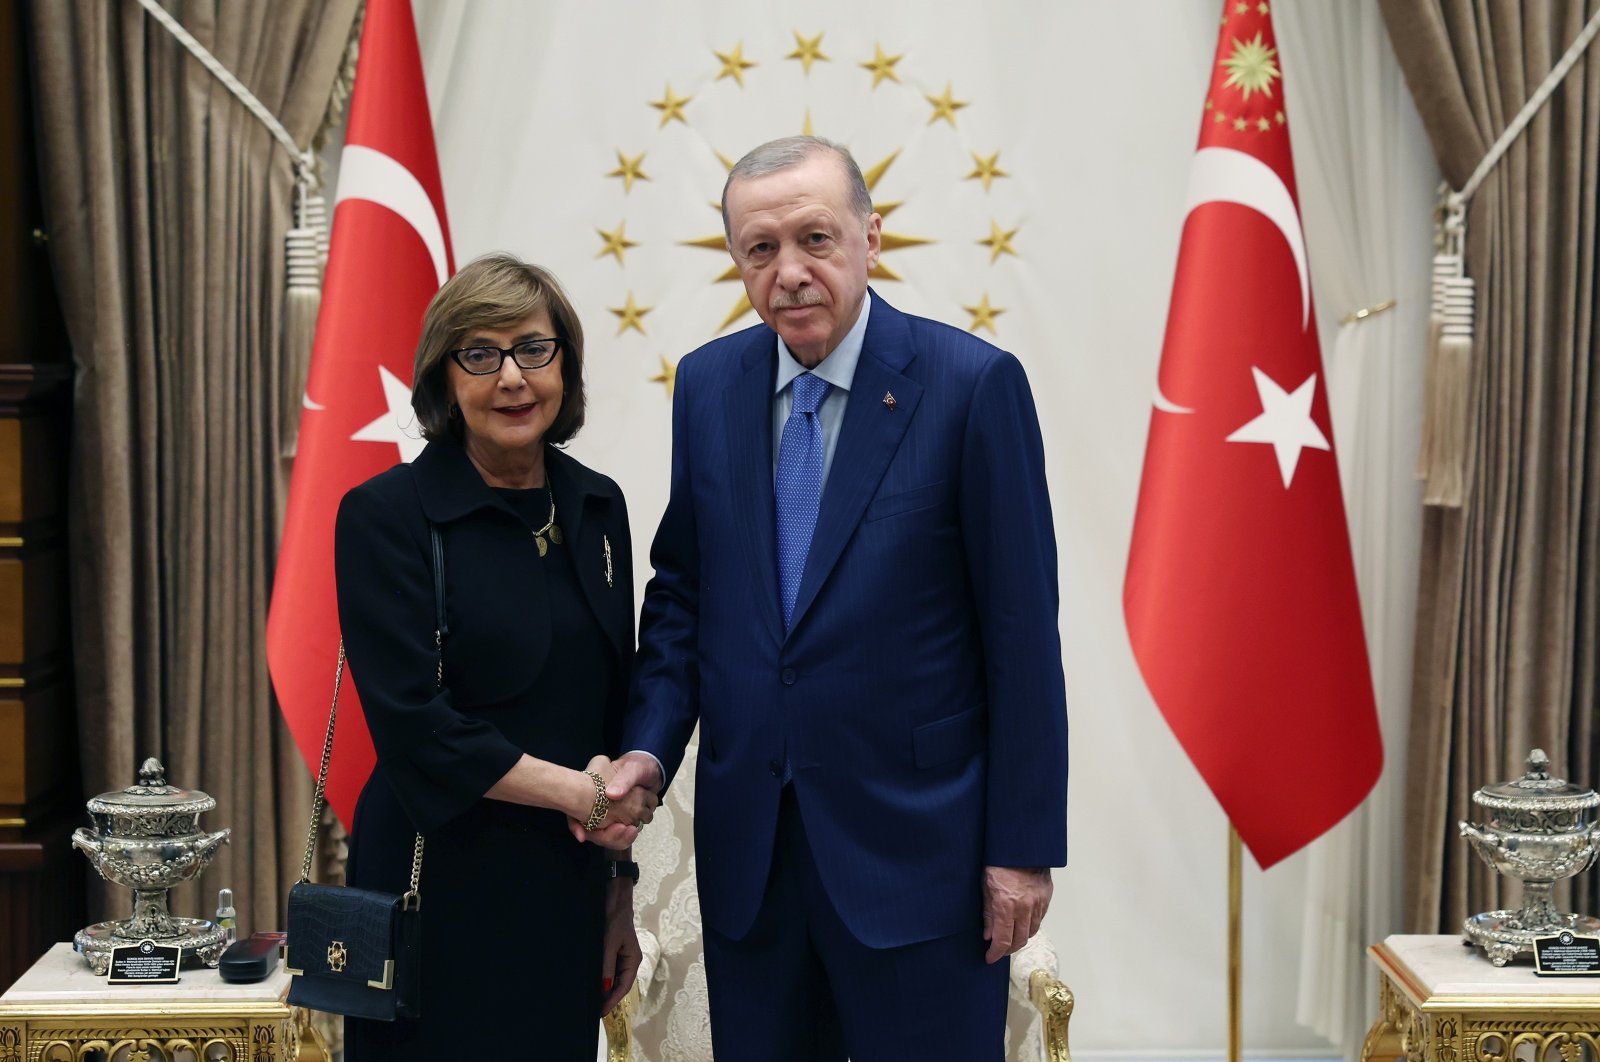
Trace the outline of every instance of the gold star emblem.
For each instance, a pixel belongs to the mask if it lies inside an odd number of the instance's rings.
[[[1254,40],[1247,42],[1234,38],[1232,55],[1218,64],[1228,69],[1229,75],[1225,81],[1226,86],[1240,89],[1246,101],[1253,92],[1259,91],[1268,97],[1272,97],[1272,82],[1282,76],[1275,63],[1276,50],[1264,43],[1261,32],[1257,31]]]
[[[1226,114],[1220,111],[1213,112],[1213,119],[1214,123],[1220,123],[1225,121],[1227,117]]]
[[[1286,117],[1284,111],[1278,110],[1274,117],[1274,121],[1281,126],[1286,123]]]
[[[1010,241],[1020,229],[1003,230],[999,224],[991,219],[991,232],[988,238],[977,240],[978,244],[990,247],[991,251],[991,266],[1002,253],[1018,256],[1017,252]]]
[[[1270,12],[1270,5],[1264,0],[1257,7],[1258,12],[1262,17],[1267,16]]]
[[[687,120],[683,111],[684,106],[691,101],[693,97],[676,97],[668,82],[665,88],[665,94],[663,99],[658,101],[650,101],[649,105],[661,111],[662,115],[658,128],[662,128],[671,120],[675,119],[687,125]]]
[[[947,82],[946,88],[941,96],[937,97],[925,94],[925,99],[933,106],[934,110],[927,123],[930,124],[943,117],[954,129],[956,125],[955,112],[969,105],[969,101],[958,101],[953,99],[951,83]]]
[[[820,47],[824,34],[820,33],[813,38],[808,39],[804,37],[797,31],[792,31],[797,44],[796,50],[784,57],[788,59],[796,59],[801,61],[807,77],[811,71],[812,64],[817,61],[832,61],[829,57],[822,52]]]
[[[607,173],[607,177],[620,177],[624,180],[625,188],[625,193],[630,192],[634,180],[650,180],[649,176],[642,170],[642,161],[645,156],[644,152],[631,159],[618,148],[617,155],[620,167]]]
[[[676,372],[677,366],[675,362],[671,362],[662,354],[658,354],[661,370],[657,375],[650,377],[650,381],[660,383],[664,386],[666,396],[670,399],[674,394]]]
[[[733,78],[741,88],[744,86],[743,71],[759,64],[745,59],[742,54],[742,40],[728,53],[713,51],[716,58],[723,64],[715,80],[720,80],[727,77]]]
[[[596,230],[605,242],[595,257],[603,257],[609,254],[614,256],[617,260],[619,265],[625,265],[624,258],[624,253],[626,249],[637,246],[636,242],[626,239],[624,232],[625,222],[620,222],[616,230],[612,232],[597,228]]]
[[[963,307],[973,318],[969,328],[969,332],[976,332],[979,327],[987,328],[992,334],[996,334],[993,318],[1007,311],[1003,308],[991,306],[986,291],[977,305]]]
[[[898,84],[900,80],[894,69],[895,65],[903,58],[903,54],[891,56],[884,54],[880,44],[875,44],[875,54],[872,60],[861,62],[859,66],[872,72],[873,76],[872,88],[874,89],[885,79],[891,80]]]
[[[644,315],[652,311],[653,307],[639,307],[635,302],[633,293],[629,291],[624,308],[608,308],[610,312],[618,316],[620,324],[616,335],[620,336],[631,327],[642,335],[646,334],[642,326],[642,319]]]
[[[1243,131],[1247,126],[1247,122],[1243,117],[1234,119],[1233,128],[1237,131]]]
[[[1258,131],[1263,132],[1269,131],[1271,127],[1271,123],[1267,118],[1263,117],[1257,120],[1256,124]]]
[[[1248,13],[1248,3],[1240,2],[1235,5],[1235,13],[1242,15]]]
[[[997,151],[985,159],[976,152],[971,152],[976,166],[964,179],[981,179],[985,192],[990,190],[992,179],[1010,176],[1007,172],[999,168],[997,162],[1000,152]]]

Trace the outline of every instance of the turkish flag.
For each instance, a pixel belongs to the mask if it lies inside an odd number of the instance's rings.
[[[303,756],[314,773],[321,762],[340,635],[332,558],[337,507],[348,489],[421,451],[423,443],[409,403],[411,370],[425,307],[454,268],[427,97],[411,9],[407,0],[368,0],[345,145],[341,158],[328,261],[267,628],[268,663],[278,701]],[[345,825],[351,824],[356,802],[376,759],[352,683],[344,683],[326,796]]]
[[[1329,416],[1326,381],[1318,343],[1270,5],[1228,0],[1192,172],[1124,590],[1125,615],[1137,664],[1159,708],[1258,863],[1266,868],[1309,843],[1356,807],[1375,783],[1382,766],[1382,749]]]

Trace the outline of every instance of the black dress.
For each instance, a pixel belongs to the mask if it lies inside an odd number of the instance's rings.
[[[426,835],[422,875],[422,1019],[392,1023],[347,1020],[345,1059],[525,1058],[551,1062],[588,1062],[596,1056],[606,884],[603,850],[573,841],[562,814],[481,797],[523,752],[579,770],[599,751],[614,755],[632,637],[626,518],[615,485],[555,451],[548,451],[551,492],[488,489],[457,446],[435,442],[415,461],[355,489],[341,508],[336,547],[341,617],[351,671],[379,753],[379,766],[360,797],[351,834],[348,880],[357,886],[405,891],[416,830]],[[445,549],[447,619],[444,690],[434,690],[431,567],[413,564],[413,550],[426,547],[428,518],[440,527]],[[554,496],[564,540],[541,557],[531,531],[544,525]],[[422,626],[420,639],[401,633],[401,612]]]

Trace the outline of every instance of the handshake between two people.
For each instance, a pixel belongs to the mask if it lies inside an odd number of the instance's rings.
[[[605,779],[605,794],[609,804],[601,821],[592,829],[583,821],[569,816],[568,828],[579,842],[591,842],[611,850],[624,851],[633,844],[643,826],[652,820],[654,810],[658,805],[662,780],[659,765],[650,755],[631,751],[614,761],[603,755],[594,757],[585,769]]]

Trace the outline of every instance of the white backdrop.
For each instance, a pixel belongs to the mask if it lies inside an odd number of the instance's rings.
[[[1040,408],[1057,524],[1071,739],[1071,867],[1057,874],[1056,902],[1046,922],[1079,1005],[1071,1034],[1077,1056],[1218,1054],[1225,1042],[1225,821],[1143,688],[1127,644],[1119,597],[1177,245],[1188,161],[1194,147],[1221,7],[1213,0],[969,4],[819,0],[803,7],[733,0],[537,4],[502,0],[414,0],[457,261],[502,248],[552,267],[567,285],[586,326],[590,422],[572,451],[622,483],[634,521],[638,585],[649,575],[647,549],[667,488],[669,413],[661,367],[714,335],[742,289],[721,281],[726,255],[685,242],[721,234],[714,203],[730,160],[764,139],[800,132],[809,117],[815,132],[848,144],[866,169],[899,152],[875,189],[875,200],[900,202],[884,229],[934,242],[890,251],[884,261],[905,279],[874,284],[898,308],[967,327],[981,298],[1002,309],[990,338],[1024,361]],[[1245,1039],[1251,1053],[1331,1055],[1328,1041],[1296,1023],[1308,858],[1302,853],[1266,874],[1246,872]],[[1317,228],[1350,223],[1343,205],[1312,200],[1348,192],[1334,156],[1359,130],[1310,130],[1321,112],[1295,95],[1310,91],[1286,39],[1286,84],[1312,263],[1320,284],[1337,258]],[[1385,203],[1409,289],[1386,326],[1391,358],[1419,361],[1428,207],[1433,171],[1422,147],[1391,160],[1393,201]],[[1345,392],[1356,402],[1382,396],[1385,434],[1367,472],[1399,506],[1356,518],[1383,522],[1389,541],[1414,542],[1415,517],[1402,482],[1415,449],[1415,381],[1401,370]],[[1369,628],[1393,637],[1379,698],[1409,666],[1409,607],[1415,551],[1378,549],[1362,567]],[[1317,304],[1331,370],[1337,319],[1356,306],[1331,305],[1331,281]],[[902,58],[875,89],[866,68],[876,46]],[[988,188],[965,176],[996,150],[1005,173]],[[616,175],[619,153],[646,156],[630,192]],[[809,74],[796,58],[797,35],[824,35]],[[1283,34],[1297,4],[1283,0],[1279,33],[1301,48],[1317,47],[1319,34]],[[1384,136],[1421,137],[1408,100]],[[947,85],[964,106],[951,123],[931,116]],[[601,233],[622,225],[633,247],[605,256]],[[742,84],[719,74],[737,44],[748,61]],[[979,244],[995,225],[1011,232],[1012,255]],[[617,328],[631,294],[645,331]],[[687,121],[661,123],[669,86]],[[1369,430],[1349,408],[1335,410],[1338,429]],[[1301,1],[1328,19],[1344,0]],[[1386,41],[1365,56],[1393,74]],[[1355,444],[1338,436],[1343,464]],[[1385,720],[1404,719],[1391,698]],[[1385,778],[1398,776],[1393,746]]]

